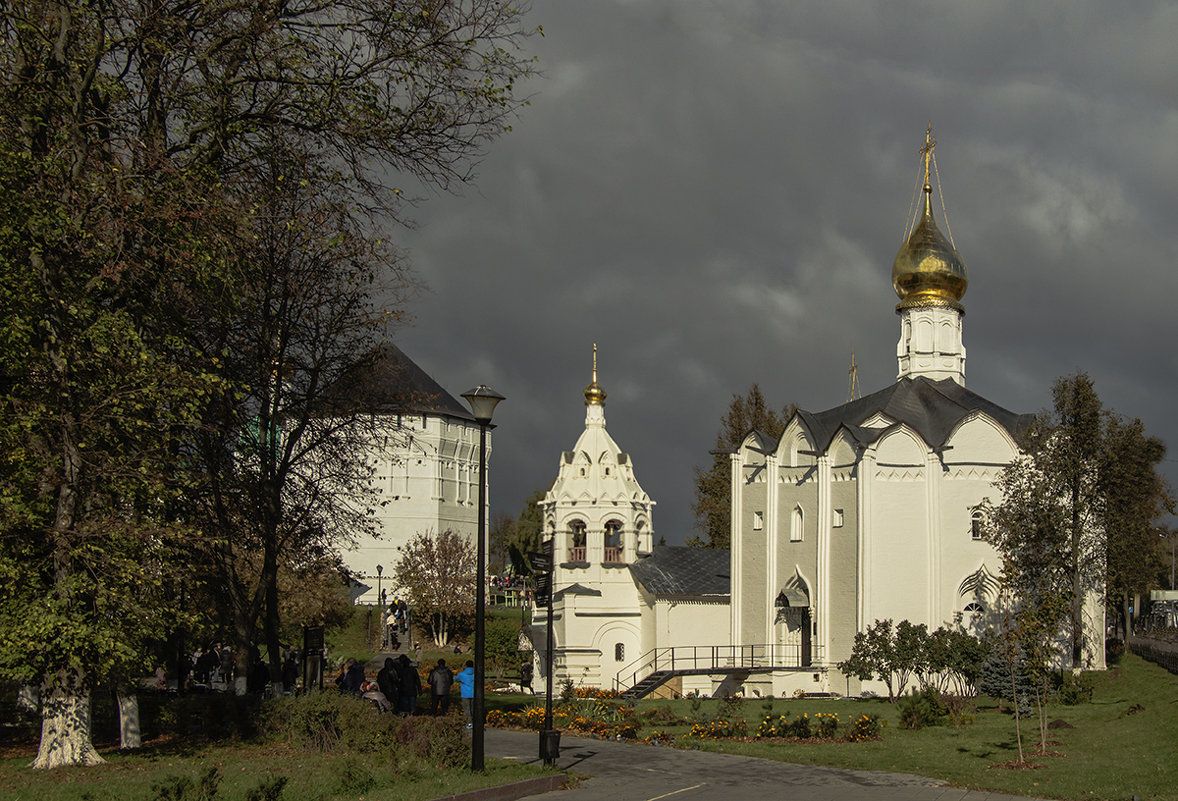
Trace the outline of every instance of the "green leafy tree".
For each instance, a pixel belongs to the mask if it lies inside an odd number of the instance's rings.
[[[900,658],[897,652],[895,628],[891,619],[875,621],[868,629],[856,633],[849,658],[837,664],[840,671],[861,681],[876,679],[882,681],[888,689],[889,701],[894,703],[898,695],[902,694],[905,686],[897,669]]]
[[[516,668],[519,663],[519,647],[520,625],[518,620],[488,616],[485,627],[485,650],[486,658],[497,678],[502,679],[507,670]]]
[[[1030,598],[1037,608],[1056,610],[1053,595],[1063,593],[1068,599],[1068,613],[1062,622],[1070,640],[1069,658],[1075,668],[1083,667],[1085,646],[1084,601],[1101,587],[1122,600],[1131,587],[1140,587],[1157,568],[1148,555],[1155,552],[1156,540],[1151,523],[1173,501],[1155,469],[1165,453],[1161,443],[1146,436],[1138,421],[1127,422],[1103,407],[1088,376],[1079,374],[1057,380],[1053,388],[1054,411],[1036,421],[1026,436],[1025,453],[1005,468],[995,485],[1003,493],[1000,505],[984,504],[986,537],[1004,558],[1003,580],[1017,598]],[[1046,631],[1041,620],[1034,630]],[[1103,643],[1087,643],[1091,650]]]
[[[398,220],[399,176],[442,187],[471,178],[474,162],[520,107],[513,85],[532,69],[520,52],[523,8],[490,0],[253,4],[232,2],[135,4],[34,1],[0,7],[4,54],[0,62],[0,174],[5,234],[0,245],[4,427],[3,574],[0,604],[26,614],[0,623],[7,675],[41,683],[45,706],[39,767],[98,762],[88,733],[88,694],[98,680],[135,669],[180,594],[167,571],[196,563],[170,552],[192,540],[179,536],[186,509],[175,500],[192,466],[189,448],[207,400],[227,377],[218,369],[221,353],[191,336],[190,324],[204,320],[213,298],[224,299],[229,318],[248,274],[233,272],[259,253],[253,189],[265,167],[292,153],[308,198],[344,198],[322,229],[366,236],[370,245],[388,236],[381,226]],[[296,502],[271,491],[295,517],[268,510],[287,535],[305,510],[312,532],[331,524],[310,496]],[[264,619],[271,652],[279,614],[275,592],[264,589]],[[254,444],[267,447],[290,438],[263,423]],[[263,552],[265,582],[275,583],[274,555]]]
[[[1120,630],[1127,635],[1131,630],[1131,606],[1133,595],[1144,593],[1156,585],[1157,576],[1164,571],[1165,560],[1156,523],[1165,512],[1174,510],[1174,499],[1168,487],[1156,470],[1165,457],[1165,446],[1159,439],[1146,435],[1141,421],[1108,414],[1105,423],[1101,479],[1104,501],[1100,522],[1106,539],[1107,576],[1105,589],[1109,608],[1120,618]]]
[[[783,408],[780,413],[769,407],[758,385],[754,383],[744,395],[734,395],[717,434],[711,466],[706,469],[695,467],[695,490],[692,506],[696,527],[702,536],[694,535],[687,540],[688,545],[694,547],[729,548],[731,528],[731,469],[727,452],[739,447],[745,437],[754,429],[772,439],[778,439],[797,408],[792,404]]]
[[[121,684],[144,667],[150,647],[183,615],[174,592],[188,527],[177,520],[176,501],[185,479],[176,441],[198,423],[198,409],[214,382],[183,348],[180,309],[217,279],[218,228],[227,218],[214,210],[194,210],[192,199],[222,197],[201,170],[178,170],[154,144],[162,124],[139,115],[142,94],[118,81],[136,45],[114,29],[105,6],[35,3],[7,4],[0,10],[3,57],[0,61],[0,274],[0,444],[3,485],[0,500],[0,673],[41,687],[43,732],[34,768],[101,763],[90,739],[89,697],[99,683]]]
[[[415,621],[425,621],[435,645],[443,647],[448,644],[456,626],[474,615],[476,595],[476,556],[473,544],[462,536],[448,529],[439,533],[427,532],[417,534],[410,542],[398,549],[401,555],[394,569],[394,579],[401,588],[414,612]]]
[[[510,567],[513,574],[519,576],[531,576],[532,569],[526,555],[540,550],[542,540],[543,516],[540,504],[547,493],[543,490],[535,490],[526,500],[517,518],[503,513],[494,518],[490,529],[490,551],[504,568]]]

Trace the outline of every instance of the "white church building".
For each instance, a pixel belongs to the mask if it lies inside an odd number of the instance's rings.
[[[544,502],[546,532],[561,555],[554,578],[555,678],[626,690],[647,679],[638,692],[663,682],[677,690],[714,692],[741,689],[747,694],[783,696],[797,691],[857,694],[868,687],[840,674],[835,664],[849,656],[855,634],[881,619],[968,627],[984,617],[997,599],[1000,557],[981,537],[977,506],[986,498],[998,502],[993,482],[1019,451],[1017,437],[1033,416],[1013,413],[966,388],[962,298],[968,286],[966,265],[934,221],[930,172],[935,142],[930,131],[925,143],[923,201],[893,262],[892,275],[900,323],[895,384],[822,412],[797,411],[777,441],[752,431],[731,455],[731,551],[651,548],[651,501],[634,480],[633,466],[605,431],[604,395],[595,379],[586,391],[586,429],[574,449],[563,454],[558,477]],[[1104,632],[1103,605],[1093,596],[1086,609],[1090,631]],[[1092,668],[1104,668],[1103,636],[1095,636],[1085,661]],[[542,647],[543,631],[537,624],[532,639]],[[725,565],[703,563],[718,555]]]
[[[728,554],[722,551],[654,546],[653,502],[638,483],[629,455],[622,451],[606,430],[604,389],[598,384],[595,347],[592,381],[585,390],[585,428],[572,449],[561,454],[557,477],[541,502],[545,539],[553,542],[554,558],[552,620],[555,644],[553,673],[556,683],[568,679],[577,685],[627,690],[655,673],[668,644],[688,645],[699,650],[701,669],[706,655],[709,669],[714,648],[730,648]],[[712,682],[706,671],[655,677],[653,682],[679,692],[712,691]],[[535,650],[537,687],[544,681],[547,611],[544,607],[534,610],[531,637]]]

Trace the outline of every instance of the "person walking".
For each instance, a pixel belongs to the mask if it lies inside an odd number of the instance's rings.
[[[456,677],[456,681],[459,682],[461,702],[466,721],[466,725],[468,729],[473,727],[473,707],[475,676],[474,664],[473,660],[467,660],[465,667]]]
[[[429,681],[431,692],[431,714],[435,716],[440,715],[445,716],[448,712],[450,701],[450,694],[453,681],[453,672],[447,667],[444,659],[440,659],[429,675]]]

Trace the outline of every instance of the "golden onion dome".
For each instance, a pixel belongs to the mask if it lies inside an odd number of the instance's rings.
[[[923,209],[921,217],[894,258],[892,274],[893,287],[901,301],[897,309],[927,306],[946,306],[962,310],[960,302],[968,287],[968,275],[966,266],[954,247],[939,230],[933,218],[931,207],[931,191],[929,163],[935,141],[931,136],[931,125],[922,151],[925,161],[925,180],[923,188]]]
[[[586,388],[584,392],[585,402],[587,406],[591,405],[604,406],[606,397],[606,393],[600,386],[597,381],[597,347],[594,343],[593,350],[593,360],[592,381]]]

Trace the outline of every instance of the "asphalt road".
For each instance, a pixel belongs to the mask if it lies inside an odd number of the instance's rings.
[[[744,801],[920,801],[1023,801],[1022,797],[952,788],[940,781],[906,774],[814,767],[732,755],[602,741],[563,736],[558,766],[589,777],[573,789],[530,796],[529,801]],[[486,729],[486,755],[528,763],[538,763],[538,733]]]

